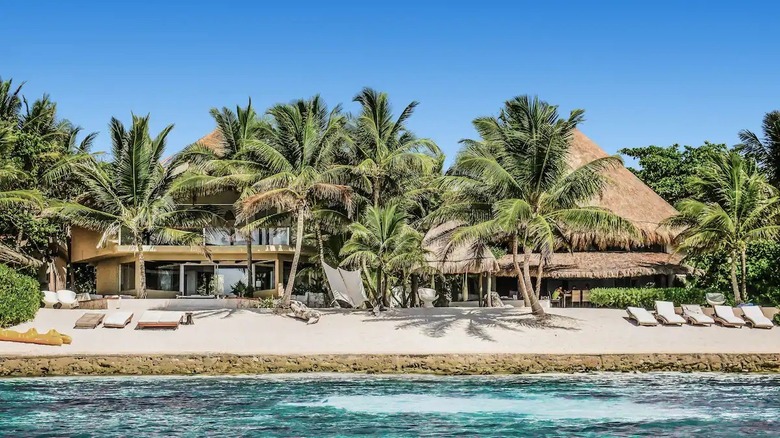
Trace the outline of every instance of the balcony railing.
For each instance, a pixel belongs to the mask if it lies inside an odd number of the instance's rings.
[[[247,238],[245,234],[237,232],[233,229],[215,228],[202,229],[205,244],[209,246],[242,246],[247,244]],[[251,237],[253,245],[289,245],[295,241],[291,238],[290,227],[272,227],[253,230]],[[119,241],[121,245],[130,245],[133,243],[127,233],[120,232]]]

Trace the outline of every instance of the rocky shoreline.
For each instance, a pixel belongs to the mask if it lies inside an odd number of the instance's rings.
[[[0,377],[25,377],[103,375],[217,375],[324,372],[378,374],[488,375],[495,374],[610,372],[650,372],[655,371],[780,373],[780,353],[774,354],[614,354],[592,355],[497,354],[401,355],[251,355],[247,356],[219,354],[207,355],[75,356],[0,357]]]

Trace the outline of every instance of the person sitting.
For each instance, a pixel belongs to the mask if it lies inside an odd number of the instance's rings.
[[[551,303],[557,301],[558,301],[558,305],[559,307],[563,307],[563,302],[565,294],[564,295],[564,290],[562,286],[557,287],[552,293],[551,298]]]

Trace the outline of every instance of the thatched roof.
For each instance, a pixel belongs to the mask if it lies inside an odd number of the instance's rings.
[[[672,232],[659,224],[664,220],[678,213],[675,209],[624,166],[608,171],[607,176],[610,181],[599,199],[594,199],[592,204],[609,209],[616,214],[631,221],[640,231],[646,243],[666,243],[670,241],[672,236]],[[571,167],[576,168],[596,159],[605,157],[609,155],[595,143],[581,132],[576,130],[571,143],[568,160]]]
[[[640,232],[645,245],[666,244],[672,237],[671,231],[660,225],[663,220],[676,214],[676,210],[626,168],[621,166],[607,172],[608,184],[600,197],[591,201],[591,205],[606,208],[632,222]],[[545,269],[545,276],[552,278],[615,278],[645,275],[687,273],[688,269],[682,266],[680,258],[664,253],[632,252],[580,252],[575,254],[566,253],[554,254],[551,265]],[[438,268],[444,273],[507,272],[514,270],[511,264],[511,255],[503,257],[498,262],[488,250],[473,251],[467,244],[457,248],[448,248],[448,237],[458,225],[452,221],[429,230],[424,240],[424,245],[431,253],[428,263]],[[576,168],[596,159],[610,155],[579,131],[575,131],[568,158],[569,166]]]
[[[621,278],[656,275],[673,275],[690,273],[691,269],[682,265],[682,259],[681,255],[653,252],[577,252],[573,253],[554,253],[549,263],[544,266],[544,278]],[[498,260],[500,268],[496,275],[503,276],[515,276],[516,272],[514,268],[511,253]],[[531,268],[534,273],[539,261],[539,254],[533,254],[531,261]]]
[[[465,245],[455,247],[448,245],[452,232],[460,225],[455,222],[448,222],[434,228],[427,233],[423,241],[423,247],[428,250],[426,257],[428,264],[446,274],[461,273],[471,273],[494,272],[499,269],[497,262],[490,250],[484,246],[475,248]]]
[[[218,129],[214,129],[214,130],[205,136],[200,139],[196,142],[217,152],[222,151],[222,145],[223,137]]]

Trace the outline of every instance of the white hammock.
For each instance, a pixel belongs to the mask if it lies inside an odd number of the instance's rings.
[[[369,300],[366,296],[360,271],[350,271],[339,268],[334,268],[326,264],[322,265],[335,300],[340,303],[346,304],[351,307],[356,308],[363,306]]]

